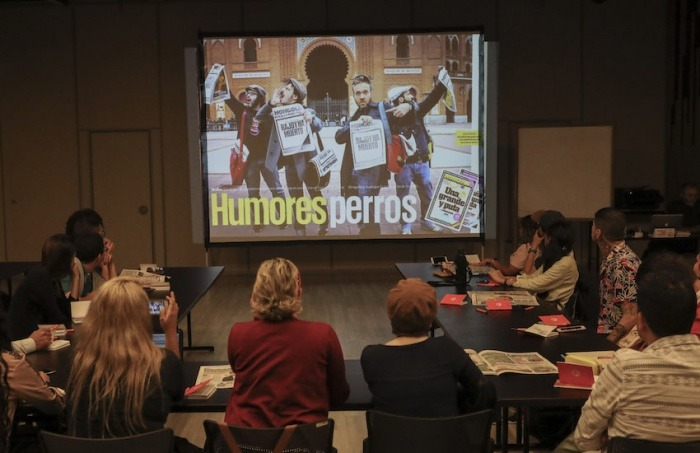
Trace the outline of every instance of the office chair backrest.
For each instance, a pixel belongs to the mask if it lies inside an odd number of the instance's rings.
[[[492,416],[492,410],[485,410],[452,417],[436,418],[429,418],[409,417],[390,414],[369,409],[366,413],[367,428],[368,432],[367,453],[415,453],[434,452],[469,453],[490,451],[490,432]]]
[[[281,428],[250,428],[233,426],[210,420],[204,420],[204,426],[206,437],[205,452],[212,453],[281,453],[285,452],[304,453],[331,453],[334,428],[334,419],[329,419],[316,423],[293,425]]]
[[[173,447],[173,431],[168,428],[127,437],[99,439],[80,438],[58,434],[46,431],[39,431],[39,440],[43,450],[46,453],[91,453],[95,452],[106,453],[169,453]]]
[[[613,437],[608,444],[607,452],[610,453],[700,453],[700,441],[685,443],[679,443],[657,442],[648,440],[620,437]]]

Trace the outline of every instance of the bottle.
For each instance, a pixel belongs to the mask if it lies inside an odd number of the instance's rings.
[[[454,259],[455,269],[455,283],[456,289],[458,293],[462,293],[466,292],[466,287],[468,283],[468,278],[469,271],[467,261],[464,253],[464,249],[460,247],[457,250],[457,254]]]

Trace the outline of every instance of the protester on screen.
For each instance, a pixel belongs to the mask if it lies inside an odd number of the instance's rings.
[[[411,184],[415,184],[420,203],[420,213],[425,216],[433,196],[433,187],[430,177],[431,140],[424,123],[424,118],[439,101],[446,91],[445,83],[451,83],[445,69],[441,67],[440,72],[444,82],[437,82],[434,87],[425,99],[418,104],[415,100],[415,90],[409,86],[403,86],[392,88],[388,93],[388,98],[394,107],[404,104],[410,104],[413,112],[406,115],[412,122],[402,126],[394,123],[391,129],[392,134],[400,135],[406,142],[415,143],[415,148],[410,150],[406,146],[406,151],[413,153],[408,155],[401,171],[394,176],[397,197],[402,200],[409,195]],[[401,225],[401,233],[405,235],[412,234],[412,223],[405,221],[406,210],[402,208]],[[434,233],[441,232],[443,228],[424,218],[420,223],[424,229]]]
[[[598,210],[595,214],[591,232],[592,240],[598,245],[603,261],[600,267],[600,306],[597,333],[608,334],[607,339],[617,344],[636,324],[637,302],[637,288],[635,280],[636,274],[641,261],[625,242],[626,219],[624,213],[608,207]]]
[[[448,336],[430,337],[429,332],[437,313],[437,303],[435,291],[431,286],[419,279],[402,280],[388,292],[387,313],[396,337],[385,344],[370,345],[364,348],[361,357],[363,373],[373,397],[374,408],[381,411],[407,416],[436,417],[454,416],[469,410],[476,410],[493,407],[495,399],[495,392],[491,382],[486,380],[479,369],[461,347]]]
[[[350,122],[359,120],[366,124],[370,124],[374,121],[382,121],[379,103],[372,101],[372,83],[369,77],[365,75],[356,75],[352,81],[352,88],[353,96],[358,108],[348,121],[335,134],[336,143],[345,145],[340,177],[341,195],[347,199],[352,196],[359,196],[360,200],[368,200],[364,197],[375,197],[379,194],[381,187],[388,185],[389,173],[386,165],[379,165],[365,169],[354,169],[353,156],[350,138]],[[384,125],[385,129],[397,125],[411,125],[411,119],[408,115],[414,105],[407,103],[394,106],[387,102],[383,102],[388,124]],[[374,236],[380,234],[380,224],[374,220],[374,202],[370,199],[371,203],[367,207],[367,218],[359,224],[360,234]]]
[[[619,349],[601,373],[585,405],[574,433],[554,450],[558,453],[597,450],[605,447],[609,439],[616,437],[631,437],[660,442],[682,443],[700,440],[700,365],[700,338],[689,334],[696,312],[696,297],[693,285],[695,279],[686,262],[681,256],[668,252],[659,252],[644,260],[637,274],[637,328],[640,336],[649,346],[642,352],[626,348]]]
[[[330,406],[345,401],[349,394],[349,387],[346,380],[344,359],[340,344],[333,328],[326,323],[303,321],[297,317],[302,309],[302,290],[299,269],[291,262],[281,257],[262,262],[258,271],[250,302],[254,317],[254,321],[235,323],[231,329],[228,342],[229,362],[236,377],[233,390],[226,409],[225,422],[233,425],[251,427],[280,427],[292,424],[317,422],[327,418]]]
[[[24,451],[30,444],[38,450],[34,436],[10,439],[15,412],[20,404],[27,404],[48,415],[57,415],[64,409],[64,391],[59,388],[49,386],[49,377],[45,374],[34,370],[21,352],[8,352],[9,338],[5,329],[6,321],[4,311],[0,308],[0,451]]]
[[[531,215],[527,215],[521,218],[519,228],[520,245],[511,255],[508,263],[502,262],[495,258],[485,258],[479,265],[488,265],[499,271],[505,276],[514,276],[523,272],[528,257],[531,253],[534,260],[541,256],[541,248],[532,246],[532,239],[539,227],[533,216],[540,216],[545,211],[537,211]]]
[[[73,242],[80,235],[88,233],[97,233],[104,239],[104,251],[101,263],[98,268],[99,273],[103,280],[108,280],[118,275],[114,258],[114,252],[115,246],[114,242],[105,237],[106,232],[102,217],[94,210],[89,208],[85,208],[74,212],[70,215],[66,223],[66,233]],[[66,292],[70,289],[70,281],[65,278],[61,282]],[[76,258],[76,264],[80,261]]]
[[[179,309],[173,292],[167,296],[168,305],[160,312],[159,321],[166,338],[165,349],[159,349],[152,340],[152,324],[147,295],[139,285],[127,278],[119,277],[106,282],[96,293],[75,342],[75,351],[67,391],[68,434],[79,437],[96,438],[122,437],[162,429],[173,402],[182,399],[184,392],[184,382],[179,354],[177,323]]]
[[[65,324],[68,328],[71,324],[70,300],[78,300],[78,268],[74,265],[75,249],[67,235],[58,234],[50,237],[46,240],[42,248],[42,257],[40,266],[31,270],[13,294],[9,311],[9,331],[11,339],[15,340],[24,339],[31,336],[38,328],[38,324]],[[65,276],[74,279],[69,293],[65,294],[59,281]]]
[[[282,155],[281,144],[276,127],[271,126],[273,121],[272,108],[281,106],[296,104],[303,104],[307,94],[306,86],[294,78],[283,79],[283,84],[276,89],[269,101],[262,106],[255,117],[254,127],[270,128],[270,132],[265,165],[270,172],[277,171],[278,165],[284,166],[287,189],[291,198],[298,200],[304,197],[304,185],[312,200],[318,197],[323,197],[322,191],[309,182],[311,174],[307,175],[308,162],[318,154],[317,150],[296,153],[290,156]],[[310,126],[312,132],[317,132],[322,129],[323,123],[316,115],[315,111],[307,108],[304,114],[304,119]],[[307,236],[306,224],[299,219],[299,204],[296,213],[294,217],[294,227],[296,236]],[[318,236],[323,237],[327,235],[329,217],[326,205],[321,208],[326,219],[319,224]],[[306,216],[310,217],[312,213],[308,212]],[[315,137],[310,140],[315,141]]]
[[[699,190],[697,184],[685,182],[681,187],[680,199],[667,203],[666,210],[669,214],[683,214],[683,226],[690,227],[700,225],[700,202],[698,202],[698,196]]]
[[[245,89],[243,102],[233,96],[224,102],[234,113],[237,126],[238,134],[232,154],[233,159],[235,149],[247,149],[249,153],[246,169],[245,180],[249,197],[253,199],[260,199],[261,175],[273,197],[284,200],[285,196],[280,180],[277,165],[270,169],[265,166],[267,148],[270,135],[270,121],[262,124],[255,121],[255,117],[259,110],[266,102],[266,90],[259,85],[248,85]],[[257,233],[262,231],[266,225],[261,222],[253,224],[253,231]],[[289,224],[283,223],[281,228],[287,228]]]
[[[500,271],[494,270],[490,273],[491,278],[498,283],[525,289],[537,293],[545,300],[555,303],[562,310],[573,293],[579,274],[572,250],[574,239],[574,232],[569,222],[564,221],[555,223],[548,227],[543,238],[544,246],[542,250],[542,265],[531,275],[521,275],[514,277],[506,277]]]

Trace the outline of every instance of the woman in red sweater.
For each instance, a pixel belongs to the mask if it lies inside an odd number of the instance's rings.
[[[301,311],[301,279],[299,271],[293,263],[283,258],[275,258],[262,263],[258,271],[250,303],[254,314],[253,321],[233,324],[228,343],[228,357],[235,376],[234,388],[227,406],[225,420],[227,424],[249,427],[280,427],[292,424],[317,422],[327,418],[330,406],[345,401],[349,394],[349,387],[345,375],[344,357],[337,336],[330,325],[318,322],[302,321],[297,316]]]

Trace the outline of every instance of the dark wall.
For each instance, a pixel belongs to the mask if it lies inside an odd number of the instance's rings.
[[[175,1],[72,1],[66,7],[52,2],[4,3],[0,7],[0,82],[3,89],[0,111],[1,198],[0,203],[0,259],[13,260],[36,259],[40,243],[51,233],[60,230],[69,211],[94,204],[91,169],[92,135],[97,131],[148,131],[153,140],[149,148],[151,185],[154,260],[170,265],[217,263],[243,270],[272,254],[284,254],[308,267],[385,265],[389,262],[416,259],[454,249],[454,243],[358,243],[237,247],[213,250],[206,258],[202,245],[192,242],[183,48],[197,46],[198,32],[295,33],[350,31],[380,31],[479,26],[499,47],[498,140],[498,186],[489,188],[498,194],[498,240],[487,243],[486,254],[507,256],[512,246],[515,207],[513,178],[516,153],[514,137],[520,125],[585,124],[612,124],[615,128],[614,185],[665,187],[669,18],[669,3],[656,0],[620,0],[601,2],[583,0],[373,1],[357,6],[335,0]]]

